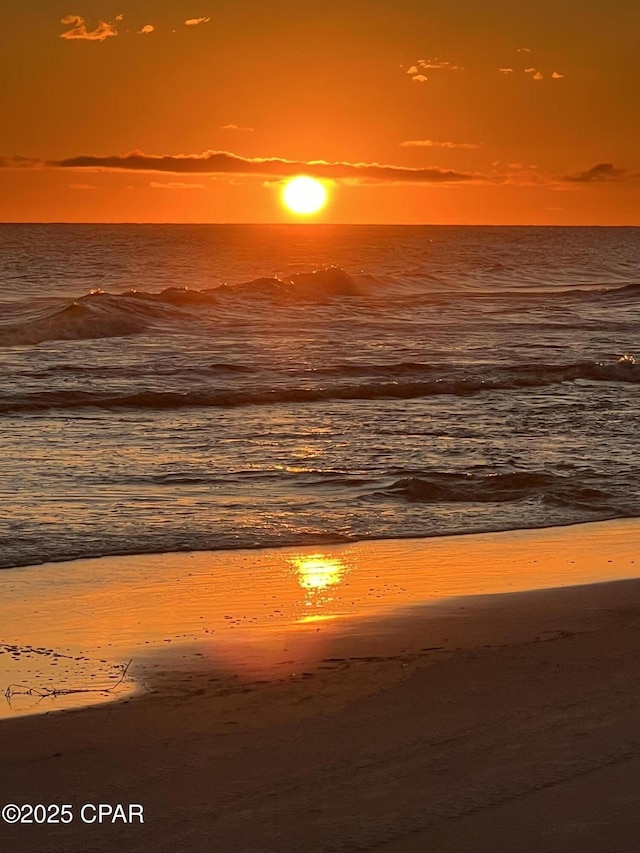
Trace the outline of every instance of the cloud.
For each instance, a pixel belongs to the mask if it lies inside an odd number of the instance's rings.
[[[45,165],[51,168],[103,171],[109,170],[165,173],[174,174],[204,174],[211,175],[228,174],[264,176],[282,178],[303,174],[322,179],[407,183],[454,183],[486,180],[482,175],[435,168],[414,168],[374,163],[363,163],[312,161],[296,161],[279,158],[247,158],[223,151],[209,151],[199,155],[158,156],[135,152],[122,156],[82,156],[56,161],[48,161]]]
[[[438,141],[427,139],[423,140],[407,140],[400,143],[400,147],[423,147],[432,148],[455,149],[476,149],[480,147],[480,144],[476,143],[460,143],[449,141]]]
[[[81,27],[85,25],[85,21],[82,17],[75,15],[66,15],[61,19],[61,23],[66,26]]]
[[[152,181],[149,186],[155,189],[186,190],[204,189],[204,184],[177,182],[164,182],[166,183]]]
[[[99,188],[95,185],[86,183],[70,183],[68,186],[69,189],[81,191],[96,190]]]
[[[624,169],[616,168],[610,163],[599,163],[582,172],[566,175],[563,177],[563,181],[575,183],[585,183],[611,181],[617,180],[623,178],[628,175],[628,170]]]
[[[197,26],[197,25],[210,22],[211,18],[209,17],[201,17],[197,18],[193,18],[185,20],[185,25],[188,26]]]
[[[85,19],[77,15],[67,15],[60,20],[62,24],[71,28],[60,35],[61,38],[68,40],[77,40],[103,41],[107,38],[119,35],[114,23],[100,21],[96,29],[89,31],[86,25]],[[122,21],[122,15],[117,16],[116,21]]]
[[[240,126],[233,124],[226,124],[228,125],[221,126],[220,129],[223,130],[243,132],[254,132],[254,128],[246,126]]]
[[[532,66],[521,69],[524,74],[531,75],[531,79],[538,81],[542,80],[545,75],[544,73]],[[521,73],[519,72],[514,72],[514,68],[499,68],[498,70],[504,74]],[[555,70],[551,75],[547,75],[554,79],[561,79],[564,75],[558,73]]]
[[[536,166],[513,162],[505,166],[506,171],[493,169],[489,175],[432,168],[415,168],[374,163],[328,162],[323,160],[309,161],[296,161],[273,157],[265,158],[247,158],[224,151],[208,151],[199,155],[148,155],[138,151],[126,155],[102,156],[83,156],[54,161],[44,161],[36,158],[20,156],[0,156],[0,168],[18,170],[57,169],[84,172],[98,172],[113,171],[181,175],[196,174],[222,179],[226,176],[262,177],[276,181],[303,174],[329,181],[340,181],[351,184],[384,183],[409,184],[442,183],[507,183],[521,185],[545,185],[559,189],[566,184],[582,184],[640,179],[640,174],[606,163],[599,163],[583,171],[562,176],[542,174]],[[201,184],[166,181],[152,181],[155,189],[186,189],[203,188]],[[434,143],[428,139],[401,144],[423,144],[427,147],[471,146],[471,143]],[[496,160],[491,164],[497,168],[501,162]]]
[[[440,71],[445,70],[455,72],[465,70],[462,66],[455,65],[448,61],[441,60],[437,58],[431,59],[421,59],[407,69],[406,74],[411,76],[413,81],[421,83],[427,81],[428,79],[423,72],[428,70],[431,71]]]
[[[21,156],[0,156],[0,169],[30,169],[42,167],[43,163],[40,159]]]
[[[458,66],[448,61],[444,61],[437,58],[425,60],[418,60],[417,64],[419,68],[430,70],[440,70],[461,71],[465,69],[461,66]]]
[[[517,53],[531,53],[531,49],[522,47],[524,48],[519,48],[517,49]]]
[[[148,24],[144,26],[143,26],[141,30],[137,32],[139,33],[137,34],[149,34],[154,32],[155,28],[153,25]]]

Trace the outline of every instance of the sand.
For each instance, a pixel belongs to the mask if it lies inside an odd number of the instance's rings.
[[[69,826],[0,826],[0,848],[16,851],[194,851],[312,853],[319,851],[538,851],[636,851],[640,808],[640,728],[640,581],[633,579],[640,554],[640,522],[622,521],[530,532],[262,552],[121,558],[2,572],[2,642],[14,649],[0,657],[11,680],[66,678],[66,684],[84,687],[100,660],[100,687],[117,680],[117,664],[131,655],[133,679],[110,695],[77,694],[71,704],[99,700],[104,704],[56,712],[58,698],[20,707],[0,723],[0,803],[72,803],[76,817]],[[78,813],[83,803],[143,804],[144,825],[82,824]]]

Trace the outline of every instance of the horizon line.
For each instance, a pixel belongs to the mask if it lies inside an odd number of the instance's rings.
[[[427,222],[409,223],[396,223],[364,222],[360,223],[308,222],[297,221],[285,222],[184,222],[168,221],[164,222],[136,220],[105,221],[85,220],[80,221],[68,220],[0,220],[0,226],[35,225],[103,226],[116,226],[133,225],[137,226],[208,227],[276,227],[280,226],[289,227],[293,226],[312,227],[338,227],[342,228],[359,227],[447,227],[474,228],[480,227],[491,228],[529,228],[533,227],[546,228],[640,228],[640,223],[541,223],[537,222],[523,223],[431,223]]]

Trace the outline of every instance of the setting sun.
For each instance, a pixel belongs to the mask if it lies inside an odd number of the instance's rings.
[[[326,190],[321,182],[306,176],[297,176],[286,183],[282,196],[285,206],[295,213],[304,215],[314,213],[323,207],[327,199]]]

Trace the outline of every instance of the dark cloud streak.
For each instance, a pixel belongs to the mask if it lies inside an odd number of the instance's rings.
[[[352,183],[396,183],[400,184],[457,183],[502,183],[506,180],[504,176],[446,170],[435,167],[417,168],[384,164],[316,161],[297,161],[280,158],[247,158],[224,151],[208,151],[201,155],[172,155],[158,156],[135,152],[125,155],[101,156],[82,156],[52,161],[20,156],[0,156],[0,170],[25,170],[54,169],[74,171],[142,173],[177,175],[236,175],[260,177],[276,181],[303,174],[325,180],[342,180]],[[553,177],[552,183],[591,184],[639,179],[640,175],[624,168],[618,168],[610,163],[599,163],[583,171]],[[470,143],[444,143],[427,140],[405,142],[403,146],[414,145],[429,147],[473,147]],[[552,180],[539,174],[535,183]],[[506,182],[519,183],[511,178]]]
[[[586,183],[608,181],[618,180],[628,175],[628,170],[617,168],[611,163],[599,163],[582,172],[571,175],[564,175],[563,180],[567,182],[578,183]]]
[[[0,169],[30,169],[41,168],[43,165],[43,161],[35,158],[16,156],[0,156]]]
[[[300,174],[327,179],[360,179],[384,182],[419,183],[441,183],[486,180],[482,175],[435,168],[413,168],[373,163],[358,163],[315,161],[295,161],[278,158],[245,158],[225,151],[210,151],[200,155],[176,156],[153,156],[136,152],[123,156],[82,156],[46,163],[50,167],[68,169],[81,169],[150,172],[177,174],[226,174],[255,175],[276,178],[285,178]]]

